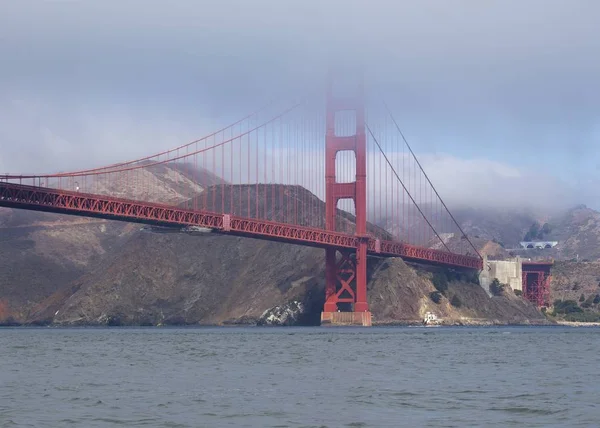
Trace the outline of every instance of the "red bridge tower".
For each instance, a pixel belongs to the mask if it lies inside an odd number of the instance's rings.
[[[326,163],[325,167],[326,181],[326,229],[336,231],[337,205],[339,200],[351,198],[354,202],[356,218],[355,233],[359,241],[355,251],[339,251],[334,248],[326,248],[326,300],[321,318],[322,323],[371,325],[371,316],[367,301],[367,250],[368,240],[366,226],[367,205],[366,200],[366,134],[365,123],[364,90],[362,79],[354,96],[349,98],[335,96],[333,90],[333,80],[330,75],[327,93],[326,108]],[[354,151],[356,162],[355,168],[356,174],[355,182],[341,183],[336,181],[336,155],[342,151]],[[351,111],[355,112],[356,129],[353,136],[336,136],[336,112]],[[352,309],[343,313],[341,309]]]

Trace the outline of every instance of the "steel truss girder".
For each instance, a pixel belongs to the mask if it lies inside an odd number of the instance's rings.
[[[286,242],[327,248],[350,249],[357,250],[362,238],[337,232],[257,219],[246,218],[205,211],[187,210],[172,206],[48,188],[0,182],[0,206],[125,221],[170,226],[196,226],[212,229],[216,231],[263,239],[277,240]],[[439,264],[478,270],[482,270],[482,262],[481,258],[414,246],[400,242],[384,241],[368,238],[367,247],[368,254],[386,257],[400,257],[415,261],[433,262]]]
[[[536,271],[528,270],[522,272],[522,283],[524,298],[540,307],[549,305],[550,301],[550,287],[551,275],[543,270]],[[531,283],[531,288],[527,278],[530,275],[535,275],[535,279]]]

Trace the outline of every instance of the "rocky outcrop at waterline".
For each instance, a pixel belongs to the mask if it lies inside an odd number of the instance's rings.
[[[262,326],[290,326],[302,324],[302,319],[306,314],[306,310],[304,306],[301,302],[295,300],[285,304],[271,308],[265,311],[258,320],[257,325]]]
[[[206,238],[212,251],[206,253],[192,237],[161,235],[158,243],[145,236],[136,239],[135,253],[143,250],[147,261],[141,266],[122,269],[121,264],[137,258],[133,254],[116,256],[113,261],[86,278],[60,301],[55,301],[28,322],[64,325],[253,325],[273,326],[318,325],[324,298],[322,251],[292,245],[284,254],[278,244],[259,241],[262,249],[254,254],[244,247],[253,242],[240,238],[211,236]],[[545,323],[545,318],[533,305],[510,292],[502,296],[490,297],[479,285],[452,277],[439,298],[432,298],[437,291],[432,281],[434,272],[409,266],[400,259],[370,260],[369,301],[375,325],[420,323],[427,312],[433,313],[444,324],[518,324]],[[201,255],[202,264],[193,263],[190,256],[177,256],[177,249],[183,246],[188,254]],[[224,260],[218,256],[227,247],[238,248]],[[279,260],[278,266],[271,266],[271,254]],[[304,260],[294,271],[297,260]],[[160,252],[163,256],[159,260],[154,252]],[[287,276],[285,282],[278,279]]]

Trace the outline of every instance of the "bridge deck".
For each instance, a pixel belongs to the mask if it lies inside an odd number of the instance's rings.
[[[203,211],[187,210],[172,206],[55,189],[0,182],[0,206],[21,209],[56,213],[164,226],[195,226],[209,228],[219,233],[326,248],[331,247],[353,249],[357,248],[360,237],[331,231],[257,219],[247,218]],[[468,256],[391,241],[382,241],[369,237],[364,237],[368,242],[368,251],[370,255],[386,257],[400,257],[409,261],[426,262],[455,267],[482,270],[482,260],[478,257]]]

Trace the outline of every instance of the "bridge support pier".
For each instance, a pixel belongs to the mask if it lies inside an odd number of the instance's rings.
[[[338,258],[338,252],[334,249],[326,249],[326,299],[321,317],[321,325],[354,325],[371,326],[371,314],[368,307],[367,298],[367,257],[366,244],[363,249],[359,248],[356,252],[340,252]]]
[[[355,234],[357,238],[357,248],[353,251],[339,251],[332,247],[326,249],[326,297],[321,320],[322,324],[349,324],[371,326],[371,319],[367,299],[367,254],[368,238],[366,232],[366,145],[365,112],[363,102],[363,87],[360,81],[358,92],[354,97],[341,99],[334,98],[332,76],[330,76],[327,98],[326,121],[326,163],[325,167],[326,181],[326,229],[335,231],[337,226],[337,204],[340,199],[353,199],[355,208]],[[350,183],[340,183],[336,181],[336,155],[342,151],[354,151],[356,161],[356,174],[355,181]],[[351,111],[355,113],[356,130],[353,136],[337,136],[335,128],[336,112]]]

